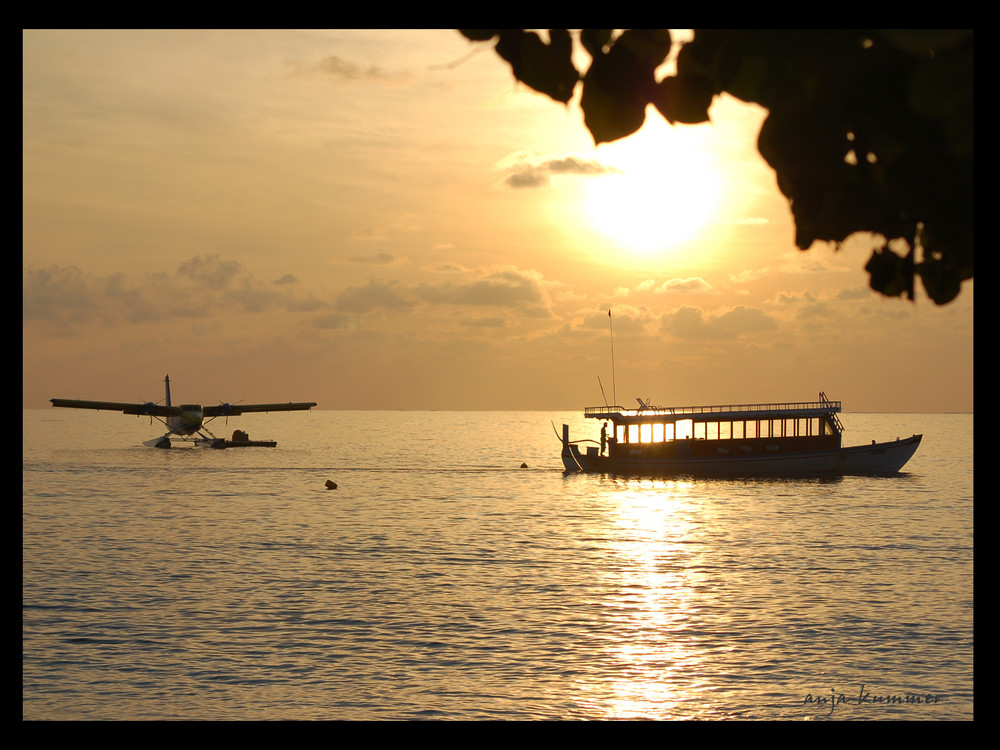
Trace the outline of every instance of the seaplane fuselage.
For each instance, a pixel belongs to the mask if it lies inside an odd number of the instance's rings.
[[[180,414],[176,416],[168,416],[165,421],[167,426],[173,434],[182,435],[191,435],[197,432],[202,428],[204,421],[204,410],[200,404],[183,404],[179,406]]]

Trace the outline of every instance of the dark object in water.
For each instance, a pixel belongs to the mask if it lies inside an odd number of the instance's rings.
[[[326,488],[329,490],[335,489],[337,488],[337,484],[331,480],[327,480],[325,484]]]
[[[276,441],[270,440],[251,440],[247,439],[237,440],[228,440],[223,438],[219,438],[211,442],[211,447],[218,449],[232,448],[251,447],[276,447]]]
[[[222,438],[214,439],[211,443],[212,448],[220,449],[242,447],[276,447],[276,442],[272,440],[251,440],[248,433],[239,429],[235,429],[230,440]]]
[[[520,467],[520,468],[524,469],[528,468],[528,467],[526,463],[522,463]]]

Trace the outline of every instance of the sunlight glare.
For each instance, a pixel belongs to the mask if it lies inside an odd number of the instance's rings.
[[[600,146],[600,160],[619,172],[588,181],[583,210],[586,221],[593,229],[622,248],[643,256],[671,250],[697,238],[713,221],[720,200],[722,181],[703,136],[693,127],[683,128],[649,123],[632,137]]]

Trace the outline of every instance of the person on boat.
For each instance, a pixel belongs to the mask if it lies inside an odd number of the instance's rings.
[[[601,444],[600,455],[604,455],[607,443],[607,421],[602,425],[601,432]]]

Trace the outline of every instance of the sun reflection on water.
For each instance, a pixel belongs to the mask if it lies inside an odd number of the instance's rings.
[[[693,700],[692,687],[698,682],[702,655],[692,645],[686,626],[696,612],[704,590],[704,575],[700,571],[703,546],[698,536],[702,513],[693,482],[678,480],[636,480],[614,480],[614,505],[607,516],[610,564],[602,582],[606,595],[604,616],[607,627],[604,645],[611,673],[603,684],[590,687],[601,696],[594,696],[611,718],[637,717],[668,718]]]

